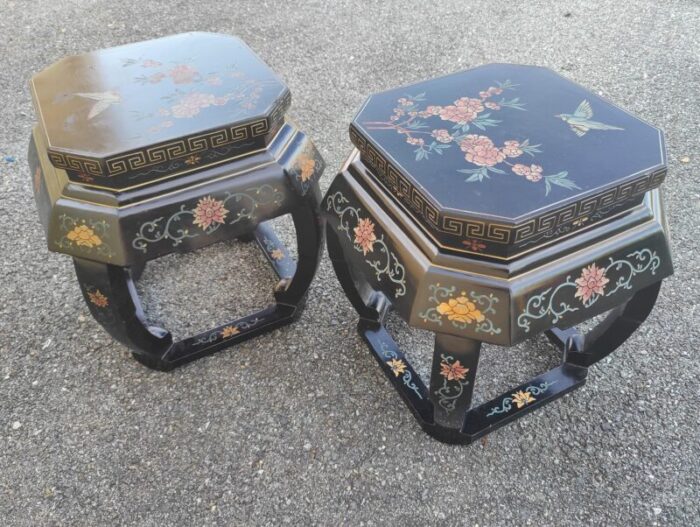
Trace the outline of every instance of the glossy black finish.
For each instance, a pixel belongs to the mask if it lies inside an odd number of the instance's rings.
[[[623,343],[642,324],[653,308],[662,282],[658,282],[636,292],[629,301],[610,313],[600,324],[584,335],[572,328],[564,330],[553,328],[546,333],[562,352],[561,365],[505,392],[499,396],[474,408],[471,404],[481,343],[473,339],[457,337],[436,333],[432,372],[429,386],[418,376],[407,357],[384,327],[384,318],[390,305],[382,293],[374,292],[363,298],[358,288],[363,281],[354,276],[342,255],[335,233],[329,230],[327,234],[329,254],[338,277],[348,297],[360,316],[358,331],[387,377],[425,431],[440,441],[455,444],[468,444],[529,413],[555,400],[585,384],[589,366],[603,359]],[[469,370],[461,381],[450,385],[440,373],[441,366],[447,357],[451,364],[457,361]],[[391,366],[392,359],[403,362],[405,369],[398,375]]]
[[[306,293],[316,271],[323,247],[322,226],[318,211],[319,191],[317,187],[292,213],[297,234],[298,260],[292,259],[271,228],[264,223],[257,226],[252,236],[265,253],[279,280],[274,292],[276,303],[250,315],[228,322],[205,332],[175,342],[168,330],[148,325],[134,283],[142,269],[141,265],[134,271],[128,268],[75,258],[76,273],[87,304],[96,320],[117,340],[134,350],[134,357],[146,366],[163,371],[179,366],[292,322],[298,317],[305,302]],[[102,305],[92,297],[98,290],[108,304]],[[280,258],[270,257],[279,250]]]
[[[360,318],[358,329],[376,360],[426,432],[447,443],[469,443],[585,384],[588,368],[622,345],[649,315],[662,282],[673,270],[660,186],[667,172],[662,132],[580,86],[544,68],[495,63],[370,96],[350,126],[350,139],[356,147],[330,186],[322,204],[329,252],[337,277]],[[471,407],[482,343],[510,346],[544,332],[561,352],[561,364],[477,407]],[[392,309],[411,327],[432,331],[435,338],[430,379],[421,379],[383,324],[387,312]],[[584,335],[575,327],[607,312],[607,316]]]
[[[325,164],[309,138],[284,118],[292,97],[283,82],[238,38],[219,34],[189,33],[65,58],[35,76],[31,84],[39,121],[33,130],[28,153],[35,198],[49,249],[72,256],[85,299],[94,317],[113,337],[131,348],[139,362],[156,369],[168,370],[293,321],[299,314],[322,252],[323,235],[318,182]],[[275,305],[177,342],[167,329],[148,325],[134,284],[149,261],[170,253],[187,253],[221,241],[238,239],[257,242],[279,279],[274,289]],[[290,213],[296,230],[297,258],[293,258],[266,222]]]
[[[436,242],[451,250],[506,259],[641,202],[644,192],[661,185],[667,171],[662,132],[592,92],[545,68],[505,64],[491,64],[371,95],[352,122],[349,136],[375,177]]]
[[[283,123],[285,113],[291,103],[291,95],[287,87],[263,61],[241,40],[229,35],[196,32],[176,35],[67,57],[32,77],[31,87],[41,126],[47,137],[49,158],[55,167],[66,170],[71,180],[84,184],[121,189],[191,170],[199,165],[234,157],[265,147]]]

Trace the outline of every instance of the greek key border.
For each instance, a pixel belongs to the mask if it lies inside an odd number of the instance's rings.
[[[48,156],[51,162],[56,168],[78,172],[94,177],[113,177],[201,152],[264,135],[280,125],[291,102],[291,95],[288,90],[277,102],[267,117],[235,126],[227,126],[205,133],[118,155],[104,160],[104,164],[96,159],[53,150],[49,147]]]
[[[401,172],[380,153],[376,147],[351,124],[350,131],[350,140],[359,151],[364,162],[373,169],[383,184],[406,206],[426,221],[436,231],[454,236],[479,239],[501,244],[519,243],[525,240],[592,214],[599,210],[628,200],[660,185],[666,176],[667,168],[661,168],[582,200],[551,211],[516,226],[487,221],[483,221],[440,213]]]

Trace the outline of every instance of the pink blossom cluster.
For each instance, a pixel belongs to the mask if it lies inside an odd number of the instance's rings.
[[[454,139],[447,129],[434,129],[431,134],[436,140],[442,143],[448,143]]]
[[[514,140],[508,140],[510,141],[505,141],[504,145],[501,150],[508,157],[512,158],[519,157],[524,152],[520,148],[519,142]]]
[[[483,99],[490,97],[494,95],[499,95],[504,91],[500,88],[491,86],[487,89],[489,90],[481,91],[479,93],[480,97]]]
[[[495,146],[489,137],[473,134],[469,134],[460,141],[460,148],[465,154],[465,159],[470,162],[479,166],[493,166],[503,161],[506,156],[499,148]]]
[[[200,92],[191,92],[186,95],[176,104],[171,107],[171,115],[176,118],[189,118],[199,114],[201,109],[214,105],[219,106],[226,104],[229,100],[227,96],[218,97],[214,95]]]
[[[188,65],[181,64],[168,71],[168,74],[171,78],[175,84],[186,84],[191,83],[198,74],[197,70]]]
[[[440,109],[439,115],[441,119],[457,123],[463,125],[473,120],[484,110],[484,106],[480,100],[467,97],[463,97],[454,102],[454,105],[446,106]]]
[[[420,146],[424,145],[424,140],[421,138],[416,138],[409,136],[405,139],[407,143],[413,145]]]
[[[528,167],[527,165],[521,164],[516,164],[512,166],[512,171],[516,174],[521,176],[525,176],[529,181],[536,182],[542,180],[542,175],[543,169],[540,165],[532,164]]]

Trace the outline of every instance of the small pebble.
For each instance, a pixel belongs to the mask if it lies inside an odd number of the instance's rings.
[[[18,430],[22,426],[21,422],[17,421],[16,421],[12,423],[12,429],[14,430]]]

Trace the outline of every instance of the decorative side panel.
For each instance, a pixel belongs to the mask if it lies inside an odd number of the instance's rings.
[[[338,220],[337,230],[341,236],[345,238],[356,252],[362,254],[361,258],[366,267],[362,272],[372,275],[382,290],[391,298],[395,300],[405,295],[407,291],[407,276],[406,269],[401,261],[400,257],[387,242],[387,238],[370,214],[360,206],[355,206],[343,191],[339,190],[328,194],[325,201],[325,207],[328,213],[336,216]]]

